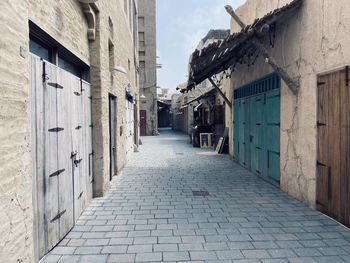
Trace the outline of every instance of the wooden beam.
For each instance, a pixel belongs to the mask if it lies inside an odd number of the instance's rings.
[[[227,5],[225,7],[226,10],[231,16],[240,26],[243,30],[244,29],[246,28],[246,24],[237,16],[232,7],[233,6]]]
[[[223,98],[228,105],[232,110],[232,104],[221,90],[212,79],[211,77],[209,78],[208,78],[211,83],[215,89]]]
[[[296,95],[298,94],[299,86],[300,86],[298,81],[293,80],[293,79],[282,67],[278,66],[278,64],[274,58],[270,55],[269,54],[268,50],[261,44],[257,37],[254,37],[251,42],[263,56],[267,59],[267,63],[271,64],[270,65],[283,80],[287,85],[292,92]],[[246,27],[245,23],[238,17],[231,6],[227,5],[225,7],[226,10],[231,16],[240,26],[243,29],[247,28]],[[261,33],[266,30],[266,24],[265,29],[264,26]]]

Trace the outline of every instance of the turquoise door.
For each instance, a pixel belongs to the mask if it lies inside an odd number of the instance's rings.
[[[273,73],[237,89],[234,93],[234,152],[235,160],[254,173],[258,175],[269,179],[279,183],[280,179],[280,79],[277,74]]]
[[[280,180],[280,90],[274,90],[267,93],[266,95],[267,127],[267,165],[268,177],[273,180],[279,182]]]

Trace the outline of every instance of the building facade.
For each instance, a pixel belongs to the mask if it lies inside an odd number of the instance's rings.
[[[141,136],[150,135],[157,135],[158,123],[157,115],[158,117],[157,104],[157,75],[156,40],[156,0],[144,0],[139,2],[138,25],[139,31],[138,35],[139,41],[139,67],[140,76],[139,83],[141,100],[140,109],[140,119],[141,117],[140,130]]]
[[[0,206],[2,211],[0,217],[0,257],[9,262],[36,262],[46,254],[73,226],[84,208],[92,198],[105,195],[109,187],[111,178],[123,168],[138,141],[137,111],[139,90],[137,68],[138,55],[137,46],[137,1],[129,0],[100,0],[94,4],[81,3],[75,0],[69,1],[32,1],[28,0],[10,1],[1,1],[0,6],[3,11],[0,21],[3,33],[0,43],[1,58],[0,63],[1,106],[0,110],[1,122],[1,148],[0,177],[2,181]]]
[[[349,166],[349,155],[347,143],[350,133],[348,119],[343,113],[349,112],[348,96],[350,52],[347,33],[350,24],[349,15],[350,5],[349,1],[341,1],[335,5],[333,1],[301,0],[287,1],[269,0],[249,0],[235,12],[241,21],[231,20],[231,36],[202,55],[194,52],[190,74],[189,87],[205,78],[209,78],[221,70],[226,70],[231,79],[231,87],[226,89],[226,94],[233,101],[233,109],[226,114],[226,122],[230,127],[230,154],[233,159],[260,177],[273,183],[292,196],[310,206],[323,212],[346,225],[350,225],[350,204],[347,193],[349,188],[348,172]],[[241,29],[247,25],[246,31]]]

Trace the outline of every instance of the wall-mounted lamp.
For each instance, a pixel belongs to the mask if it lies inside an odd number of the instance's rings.
[[[139,97],[142,99],[146,99],[146,98],[143,94]]]
[[[120,65],[116,65],[118,66],[114,67],[114,70],[125,74],[128,72],[124,69],[126,68],[124,68]]]
[[[88,3],[86,4],[93,3],[94,3],[98,1],[99,0],[77,0],[82,3]]]

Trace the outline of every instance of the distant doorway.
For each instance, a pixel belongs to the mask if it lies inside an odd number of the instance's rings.
[[[146,126],[147,120],[146,111],[144,110],[140,110],[140,134],[141,136],[145,136],[147,135],[146,132]]]
[[[110,180],[112,180],[116,170],[116,120],[116,98],[113,94],[109,94],[109,124],[110,144]]]

